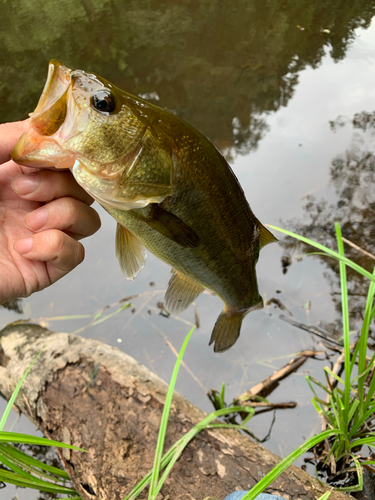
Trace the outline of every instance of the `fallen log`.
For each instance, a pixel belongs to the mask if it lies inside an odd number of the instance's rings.
[[[43,352],[26,379],[16,402],[19,409],[25,414],[50,438],[72,444],[85,449],[88,453],[59,450],[60,457],[76,489],[83,499],[91,500],[95,499],[108,500],[122,499],[151,468],[167,385],[154,374],[123,352],[99,342],[64,333],[55,333],[33,324],[9,325],[0,334],[0,393],[8,399],[24,371],[43,347]],[[276,456],[237,431],[217,429],[202,431],[188,446],[174,467],[158,498],[176,500],[201,500],[208,496],[223,498],[233,490],[248,490],[267,473],[280,459]],[[327,490],[316,480],[300,469],[291,467],[268,487],[267,492],[293,500],[315,500]],[[166,440],[166,448],[170,446],[196,423],[206,415],[176,392],[173,399]],[[333,491],[329,500],[348,500],[349,496]],[[139,498],[146,498],[146,489]]]

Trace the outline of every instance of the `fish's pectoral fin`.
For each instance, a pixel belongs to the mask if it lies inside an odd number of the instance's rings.
[[[163,209],[157,204],[150,204],[150,214],[141,219],[148,224],[148,225],[169,239],[177,243],[181,246],[190,248],[194,248],[198,247],[200,241],[198,236],[191,228],[175,215]]]
[[[146,261],[147,253],[143,245],[139,241],[137,237],[123,226],[117,223],[115,247],[116,255],[119,261],[120,266],[123,273],[127,279],[133,280],[144,266]]]
[[[173,314],[177,314],[187,309],[192,302],[204,291],[205,287],[188,278],[172,268],[172,276],[169,282],[167,291],[165,297],[165,306],[168,311]]]
[[[209,344],[210,345],[214,343],[214,352],[223,352],[231,348],[237,340],[239,336],[242,323],[244,317],[247,312],[231,313],[228,312],[224,309],[216,321]]]
[[[259,240],[260,238],[260,248],[262,248],[270,243],[277,242],[278,240],[271,232],[258,221],[259,225],[260,233]]]

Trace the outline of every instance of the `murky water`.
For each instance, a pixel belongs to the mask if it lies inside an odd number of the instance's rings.
[[[282,226],[334,246],[333,222],[340,221],[345,237],[374,254],[375,178],[374,136],[375,26],[370,25],[375,2],[357,1],[344,9],[340,1],[320,2],[237,1],[225,6],[220,1],[161,1],[101,2],[93,0],[48,2],[36,9],[31,1],[21,0],[16,3],[5,2],[0,40],[0,121],[22,119],[34,108],[44,84],[48,60],[55,57],[68,66],[96,72],[122,88],[169,109],[206,134],[228,158],[257,217],[263,222]],[[97,206],[103,221],[100,232],[85,242],[86,260],[78,269],[52,287],[23,301],[23,317],[41,321],[51,329],[71,332],[83,328],[81,334],[119,347],[168,381],[175,359],[170,344],[177,350],[195,318],[194,306],[178,317],[164,318],[157,307],[169,279],[169,268],[151,255],[134,283],[124,280],[114,254],[115,221]],[[319,340],[279,319],[281,311],[273,305],[245,317],[239,342],[228,352],[216,355],[207,344],[215,321],[221,309],[221,300],[207,293],[196,300],[200,323],[189,345],[176,389],[206,411],[212,410],[205,391],[226,384],[228,402],[282,366],[304,348],[322,349]],[[321,324],[335,335],[340,329],[338,275],[335,265],[318,257],[305,257],[306,249],[284,239],[263,249],[257,268],[259,287],[265,299],[276,297],[291,311],[297,321],[312,325]],[[284,457],[305,439],[320,430],[320,421],[310,402],[311,394],[303,376],[308,373],[322,380],[325,360],[309,360],[297,373],[282,382],[269,399],[273,402],[297,401],[295,410],[278,410],[267,447]],[[132,300],[132,306],[98,325],[85,328],[90,319],[54,321],[48,318],[85,314],[93,315],[101,308],[133,294],[141,294]],[[365,284],[351,272],[352,329],[361,315]],[[265,413],[252,420],[249,428],[261,439],[267,434],[274,415]],[[373,261],[348,247],[348,255],[369,269]],[[12,312],[1,310],[1,326],[21,317]],[[292,263],[284,274],[281,257],[288,255]],[[24,418],[15,430],[29,431]],[[31,498],[29,493],[18,491],[19,498]],[[104,314],[117,311],[116,305]]]

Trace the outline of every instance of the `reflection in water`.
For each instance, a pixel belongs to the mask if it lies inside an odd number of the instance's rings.
[[[318,186],[324,187],[326,166],[337,152],[346,150],[341,137],[333,146],[323,127],[329,120],[343,112],[351,116],[358,109],[372,109],[373,65],[365,62],[372,58],[374,30],[355,30],[359,27],[367,28],[375,11],[374,0],[340,1],[277,0],[224,2],[216,0],[129,0],[126,5],[118,0],[62,0],[40,4],[32,0],[3,0],[0,63],[1,121],[23,118],[26,112],[34,108],[44,83],[46,62],[57,57],[70,67],[83,68],[106,76],[123,88],[171,110],[209,137],[228,157],[258,149],[255,155],[237,158],[234,168],[256,213],[267,222],[274,223],[279,216],[285,219],[300,213],[300,196]],[[227,383],[229,397],[236,396],[277,369],[294,353],[311,346],[310,338],[266,310],[254,312],[244,320],[242,339],[227,353],[215,356],[207,346],[208,326],[212,326],[218,314],[217,299],[203,293],[198,303],[201,328],[196,331],[185,357],[186,364],[205,387],[219,387],[223,380]],[[127,284],[121,275],[112,249],[114,228],[104,212],[102,231],[85,241],[87,256],[83,265],[53,287],[24,301],[24,319],[86,313],[90,315],[122,297],[147,290],[150,281],[155,282],[158,290],[166,287],[167,269],[150,256],[148,264],[134,283]],[[161,292],[143,303],[134,302],[134,315],[128,310],[113,317],[109,327],[98,324],[83,334],[121,348],[167,381],[173,368],[174,359],[165,345],[165,336],[178,348],[193,317],[193,311],[166,319],[159,315],[155,304],[164,296]],[[312,298],[311,323],[325,317],[330,322],[333,313],[325,292],[318,297],[325,282],[320,276],[321,266],[311,258],[294,265],[283,275],[279,267],[280,249],[276,245],[266,248],[259,264],[263,267],[261,288],[271,298],[277,290],[298,321],[307,322],[302,305]],[[280,401],[288,401],[291,393],[299,405],[296,410],[279,413],[268,446],[283,457],[300,444],[307,433],[319,432],[320,423],[312,411],[304,377],[298,375],[280,385],[277,394]],[[209,410],[205,393],[181,371],[178,390],[203,409]],[[267,434],[270,423],[265,415],[251,425],[257,435]],[[319,379],[323,364],[309,359],[304,369]],[[48,324],[53,330],[72,331],[81,325],[62,321]],[[2,309],[3,324],[19,318]],[[29,491],[17,490],[19,499],[33,498]],[[331,218],[327,234],[334,246]],[[353,94],[361,104],[353,108]],[[348,49],[358,34],[358,40]]]
[[[118,86],[132,93],[141,95],[176,113],[211,139],[214,144],[229,156],[254,150],[267,130],[263,115],[287,104],[298,82],[298,73],[308,65],[316,68],[328,48],[334,61],[343,59],[357,27],[368,27],[375,8],[375,1],[358,0],[344,10],[341,0],[314,2],[303,0],[299,2],[274,0],[260,2],[256,0],[241,0],[228,4],[219,0],[155,1],[130,0],[124,8],[123,2],[106,0],[97,3],[91,0],[47,2],[41,11],[31,0],[19,0],[17,8],[8,0],[2,11],[0,70],[0,97],[2,105],[2,122],[25,117],[25,111],[34,108],[43,83],[46,61],[55,57],[70,67],[83,69],[107,76]]]
[[[308,196],[305,211],[310,220],[308,223],[296,220],[289,223],[284,223],[284,227],[291,227],[293,231],[334,249],[337,247],[334,225],[335,220],[340,223],[343,237],[364,250],[367,254],[348,244],[345,247],[345,255],[372,273],[375,262],[374,250],[375,192],[375,153],[375,113],[362,112],[355,114],[351,121],[340,116],[330,124],[333,133],[351,123],[354,131],[351,147],[342,154],[335,157],[332,161],[330,171],[331,182],[335,188],[337,199],[335,203],[330,203],[324,199],[317,200],[313,195]],[[367,293],[368,280],[351,269],[347,268],[349,299],[352,320],[359,321],[363,320],[363,315]],[[325,264],[334,273],[326,273],[326,277],[331,286],[333,299],[339,312],[341,309],[341,300],[339,269],[338,262],[333,259],[322,258]],[[299,249],[308,252],[312,249],[288,237],[282,244],[287,251]],[[339,319],[334,327],[339,331],[341,327]]]
[[[0,308],[4,308],[16,312],[14,313],[22,314],[23,312],[22,304],[22,300],[20,299],[14,299],[16,300],[9,301],[0,305]]]

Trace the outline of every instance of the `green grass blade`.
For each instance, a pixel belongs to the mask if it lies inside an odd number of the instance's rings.
[[[80,333],[88,328],[90,328],[99,324],[115,316],[132,305],[130,302],[127,302],[122,305],[115,311],[102,317],[101,318],[103,311],[101,311],[94,316],[92,320],[87,324],[71,333],[77,334]]]
[[[247,412],[248,416],[243,421],[240,425],[236,426],[237,429],[243,428],[255,411],[252,407],[235,406],[233,407],[221,409],[211,413],[191,429],[170,448],[162,458],[161,463],[161,469],[167,466],[175,456],[176,452],[180,454],[189,442],[202,430],[208,427],[209,425],[214,419],[234,413],[241,412]],[[147,485],[150,481],[152,476],[152,469],[133,489],[123,500],[134,500]],[[227,426],[229,424],[217,424],[223,427]]]
[[[74,489],[65,487],[60,485],[56,485],[52,483],[44,482],[42,486],[39,481],[30,481],[23,477],[13,472],[7,471],[0,468],[0,481],[22,487],[26,487],[39,490],[47,492],[65,494],[76,494],[76,491]]]
[[[366,357],[368,340],[368,336],[371,322],[372,310],[375,292],[375,283],[371,282],[369,288],[366,303],[365,312],[359,343],[358,371],[360,374],[366,370]],[[358,392],[359,398],[362,404],[364,402],[365,396],[364,389],[365,377],[358,380]],[[375,268],[374,266],[373,276],[375,276]]]
[[[358,406],[360,405],[360,401],[357,399],[356,399],[351,403],[348,415],[348,422],[351,422],[352,419],[357,413]]]
[[[288,235],[293,237],[301,241],[321,250],[326,254],[344,263],[351,268],[360,274],[368,278],[370,281],[375,282],[375,276],[374,276],[366,270],[360,266],[349,259],[340,255],[340,254],[324,246],[309,239],[287,230],[271,225],[266,224],[270,228]]]
[[[21,379],[17,385],[11,397],[8,402],[1,419],[0,422],[0,431],[3,431],[4,428],[7,420],[9,416],[10,412],[18,394],[25,379],[30,370],[40,356],[43,351],[43,348],[38,354],[24,373]]]
[[[330,496],[331,492],[327,492],[320,497],[319,498],[318,500],[328,500],[329,496]]]
[[[6,446],[2,445],[0,447],[0,462],[8,468],[20,475],[31,480],[36,480],[36,479],[49,481],[50,482],[58,482],[62,481],[61,477],[47,473],[36,467],[30,464],[28,460],[24,461],[17,458],[12,453],[11,447],[7,448]]]
[[[357,342],[357,343],[353,351],[351,361],[351,373],[352,373],[354,365],[356,364],[358,354],[360,347],[360,342]]]
[[[4,449],[17,460],[22,463],[30,466],[35,467],[66,480],[70,480],[70,478],[66,471],[62,470],[58,468],[44,463],[32,457],[15,447],[9,444],[1,444],[0,449]]]
[[[351,443],[351,448],[356,448],[354,447],[366,445],[371,447],[375,447],[375,433],[371,433],[366,437],[365,438],[356,440]]]
[[[352,439],[355,435],[355,434],[365,423],[368,418],[372,416],[375,412],[375,402],[374,400],[367,410],[353,425],[349,433],[349,438]]]
[[[193,327],[189,332],[182,346],[175,364],[170,383],[168,389],[165,402],[161,421],[156,449],[149,493],[149,500],[153,500],[157,498],[154,494],[155,489],[156,491],[159,476],[163,450],[169,414],[173,393],[180,365],[186,348],[192,334],[196,327]]]
[[[356,377],[352,379],[352,385],[355,381],[356,382],[362,378],[366,378],[369,373],[373,368],[374,367],[373,364],[369,363],[369,366],[361,373]],[[357,392],[358,394],[358,389]]]
[[[330,375],[344,386],[345,386],[345,381],[340,377],[329,369],[328,367],[324,367],[324,371],[325,371]],[[329,392],[328,390],[327,392]]]
[[[329,394],[331,394],[331,391],[319,381],[309,375],[308,374],[305,378],[305,379],[310,387],[310,388],[314,394],[317,399],[320,399],[311,383],[312,382],[322,389],[324,391]]]
[[[9,432],[5,431],[0,431],[0,443],[16,443],[31,444],[49,446],[54,446],[60,448],[67,448],[72,449],[78,451],[85,452],[87,451],[82,449],[74,446],[45,438],[38,437],[20,433]]]
[[[321,433],[308,440],[285,458],[276,466],[263,478],[244,496],[242,500],[255,500],[258,495],[266,488],[285,470],[299,457],[311,448],[325,439],[335,435],[341,435],[341,430],[329,430]]]
[[[158,494],[173,466],[180,456],[185,448],[189,443],[200,431],[210,427],[210,428],[221,427],[221,428],[230,426],[232,428],[236,427],[239,429],[244,427],[244,423],[238,426],[227,424],[214,424],[209,426],[210,423],[217,418],[224,416],[230,413],[235,413],[244,411],[248,412],[252,416],[255,412],[252,408],[240,406],[234,406],[229,409],[225,408],[213,412],[203,419],[200,423],[195,426],[183,437],[179,446],[175,451],[162,476],[155,491],[155,499]]]
[[[346,430],[349,424],[348,417],[350,396],[351,380],[350,345],[349,309],[347,288],[346,271],[346,267],[344,261],[339,261],[340,272],[342,307],[343,333],[344,341],[344,353],[345,357],[344,361],[345,373],[344,409],[344,423]],[[344,252],[344,247],[342,239],[341,229],[339,223],[335,222],[335,227],[337,240],[338,250],[341,257],[345,257]]]
[[[23,477],[29,480],[33,480],[37,481],[37,478],[34,477],[27,471],[18,466],[14,461],[9,460],[7,455],[1,450],[0,451],[0,463],[2,464],[9,469]]]
[[[221,388],[220,396],[221,402],[221,406],[219,407],[224,408],[225,406],[225,384],[223,381]]]
[[[358,483],[359,484],[348,487],[340,487],[336,488],[337,490],[345,492],[351,492],[362,491],[363,489],[363,475],[362,468],[358,460],[355,456],[351,455],[350,455],[352,458],[355,464],[356,469],[358,478]]]
[[[32,474],[10,460],[8,458],[4,453],[0,453],[0,462],[7,467],[16,474],[18,478],[23,477],[25,481],[25,485],[33,485],[30,487],[37,487],[42,491],[50,491],[51,484],[60,488],[66,488],[65,484],[55,484],[60,482],[61,479],[44,474],[44,480]],[[31,467],[31,472],[35,472],[38,473],[38,471],[34,471]],[[72,488],[67,488],[70,490]]]

